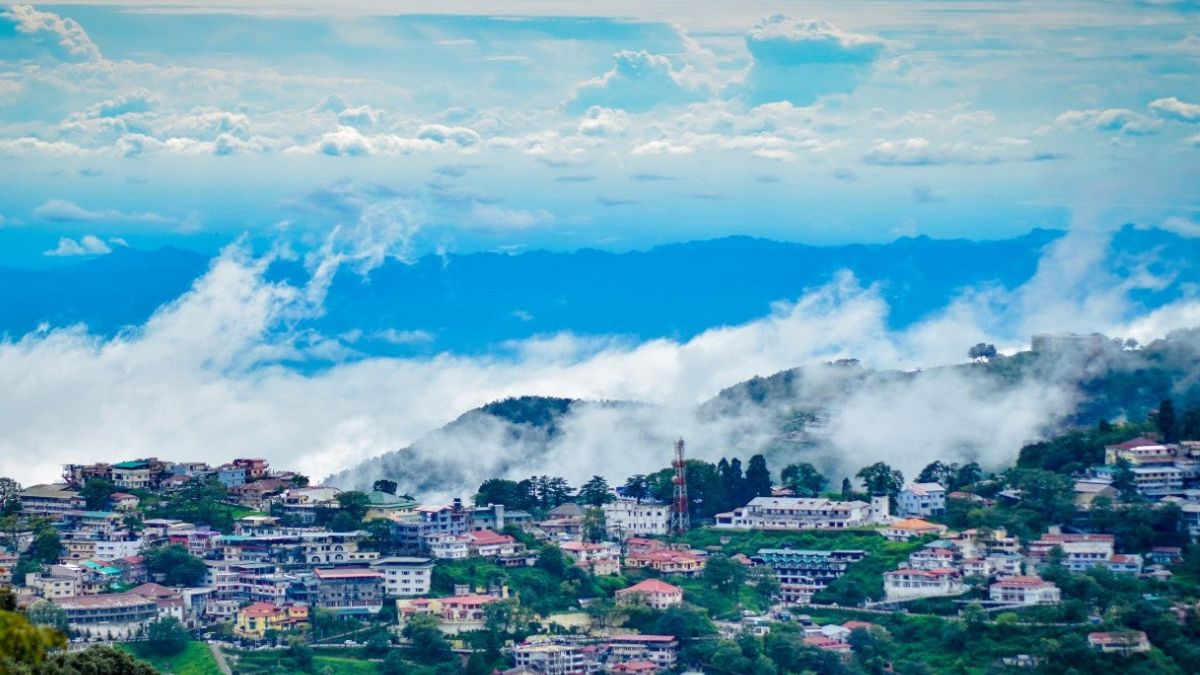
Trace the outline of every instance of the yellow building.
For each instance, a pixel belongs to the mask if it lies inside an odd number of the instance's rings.
[[[283,607],[278,607],[268,602],[256,602],[239,610],[235,627],[235,633],[249,637],[262,638],[268,630],[286,630],[308,622],[308,606],[294,604]]]

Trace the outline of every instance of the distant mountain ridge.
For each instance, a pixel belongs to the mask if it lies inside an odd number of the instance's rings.
[[[510,341],[566,331],[582,335],[622,335],[638,340],[661,338],[685,340],[715,326],[740,324],[768,314],[773,301],[792,300],[830,281],[839,270],[848,269],[865,285],[877,284],[890,307],[889,325],[899,329],[936,312],[964,288],[987,285],[1013,289],[1033,277],[1045,246],[1064,235],[1062,231],[1037,230],[1009,240],[983,241],[901,238],[891,243],[820,246],[737,237],[663,245],[649,250],[613,253],[587,249],[571,252],[534,251],[512,255],[489,253],[428,255],[408,265],[391,259],[364,278],[345,268],[335,275],[322,315],[301,325],[329,336],[342,336],[353,349],[376,355],[427,355],[446,352],[471,354],[492,351]],[[83,323],[100,335],[112,335],[123,327],[142,323],[157,307],[183,294],[210,263],[203,254],[168,248],[150,252],[121,248],[108,255],[49,270],[0,269],[0,334],[18,337],[45,323],[55,326]],[[1135,261],[1156,260],[1151,269],[1170,270],[1175,277],[1166,288],[1138,293],[1134,300],[1149,310],[1175,300],[1188,285],[1200,284],[1200,239],[1186,239],[1167,232],[1127,227],[1114,235],[1109,258],[1114,271]],[[308,275],[298,262],[278,262],[269,270],[269,278],[303,283]]]

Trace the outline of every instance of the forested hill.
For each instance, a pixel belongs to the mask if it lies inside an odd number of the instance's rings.
[[[859,462],[872,457],[849,457],[826,427],[830,414],[876,417],[867,406],[846,414],[848,403],[866,397],[870,405],[889,405],[900,402],[868,398],[880,392],[897,399],[937,396],[972,407],[972,419],[941,418],[930,423],[960,429],[945,446],[925,449],[934,458],[1014,462],[1021,446],[1071,428],[1093,426],[1102,421],[1142,420],[1165,399],[1173,399],[1181,410],[1200,405],[1200,330],[1193,329],[1133,350],[1106,340],[1099,346],[1046,352],[1023,352],[1013,356],[911,372],[871,370],[851,361],[797,368],[735,384],[680,418],[678,412],[627,402],[587,402],[559,398],[523,397],[496,402],[469,412],[405,448],[385,454],[329,478],[337,486],[364,488],[380,477],[399,481],[411,493],[470,493],[483,478],[516,474],[569,474],[586,465],[589,472],[611,472],[614,481],[636,472],[639,461],[653,469],[665,463],[665,449],[678,434],[689,435],[701,453],[765,453],[775,466],[804,457],[815,462]],[[1059,389],[1070,408],[1019,412],[995,401],[1025,401],[1020,392]],[[1016,414],[1033,415],[1045,422],[1004,447],[995,447],[989,428],[1004,428]],[[850,424],[869,430],[873,426],[851,418]],[[880,427],[877,433],[887,437],[897,430]],[[580,457],[589,452],[605,453],[606,457]],[[867,453],[868,443],[850,449]],[[938,411],[945,402],[930,403]]]

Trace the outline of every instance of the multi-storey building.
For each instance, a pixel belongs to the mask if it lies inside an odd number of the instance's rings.
[[[756,497],[745,506],[728,513],[717,514],[715,527],[723,528],[789,530],[820,529],[843,529],[886,523],[888,519],[888,497],[874,497],[870,504],[860,501],[839,501],[817,498]]]
[[[65,611],[70,628],[75,632],[91,636],[121,638],[131,636],[159,615],[155,601],[135,594],[126,593],[57,598],[53,602]]]
[[[398,545],[409,550],[426,550],[433,538],[448,535],[461,535],[467,531],[471,513],[462,507],[461,501],[456,499],[451,505],[431,506],[420,506],[410,513],[392,515],[387,518],[392,524],[393,534]]]
[[[385,592],[388,597],[413,597],[427,594],[430,588],[434,563],[430,558],[410,557],[389,557],[373,561],[369,566],[383,574]]]
[[[47,516],[53,518],[61,517],[68,512],[79,510],[85,508],[85,501],[74,488],[64,483],[56,484],[40,484],[29,487],[20,492],[18,496],[21,506],[22,515],[33,516]]]
[[[312,570],[317,582],[317,606],[341,614],[376,614],[382,609],[384,598],[384,575],[381,571],[363,567],[325,568]]]
[[[563,543],[560,548],[574,559],[576,566],[586,570],[595,575],[604,576],[618,574],[620,570],[620,546],[612,542],[593,543],[572,541]]]
[[[1035,576],[1018,576],[999,580],[989,587],[989,599],[993,602],[1008,604],[1025,605],[1056,604],[1061,601],[1061,593],[1055,584]]]
[[[657,579],[646,579],[630,587],[616,591],[615,597],[618,604],[637,604],[646,605],[659,610],[664,610],[682,603],[683,599],[683,592],[681,588]]]
[[[611,503],[604,504],[602,508],[605,516],[605,525],[608,536],[620,540],[633,536],[667,535],[671,506],[650,501],[641,501],[630,499],[619,499]]]
[[[669,671],[675,667],[679,643],[675,636],[644,634],[642,635],[617,635],[610,637],[604,647],[609,663],[618,663],[636,661],[647,661],[656,665],[660,670]]]
[[[884,573],[884,586],[887,602],[930,597],[936,597],[960,595],[968,590],[958,570],[946,568],[936,569],[920,569],[904,568]]]
[[[513,656],[518,668],[525,668],[542,675],[585,675],[599,671],[600,665],[585,652],[583,646],[578,644],[539,641],[522,643],[513,647]]]
[[[939,515],[945,511],[946,490],[939,483],[910,483],[899,494],[897,498],[898,509],[901,515],[910,516],[924,516]]]
[[[809,603],[814,594],[845,574],[851,564],[864,558],[867,552],[860,550],[838,550],[830,551],[787,549],[762,549],[750,559],[756,565],[763,565],[771,568],[779,582],[782,601],[787,604],[805,605]]]

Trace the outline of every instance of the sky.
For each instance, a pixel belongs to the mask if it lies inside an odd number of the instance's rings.
[[[13,5],[0,12],[0,245],[0,265],[41,266],[102,254],[120,245],[153,248],[166,244],[212,252],[243,234],[263,246],[283,239],[304,250],[321,244],[335,226],[354,227],[366,212],[405,234],[384,254],[405,257],[443,250],[636,249],[660,243],[741,234],[812,243],[881,242],[908,235],[991,239],[1086,220],[1089,227],[1112,228],[1124,223],[1196,228],[1200,148],[1200,16],[1194,1],[937,2],[742,3],[336,3],[158,3],[142,5]]]
[[[220,462],[251,454],[319,478],[410,443],[475,406],[506,396],[532,394],[645,401],[671,411],[654,421],[663,438],[700,431],[691,407],[745,378],[842,357],[880,368],[963,362],[966,345],[989,340],[1006,352],[1027,347],[1030,332],[1049,330],[1097,331],[1147,341],[1200,323],[1195,288],[1165,306],[1136,312],[1135,294],[1171,283],[1171,271],[1151,273],[1147,262],[1115,267],[1107,256],[1110,233],[1127,223],[1200,237],[1200,6],[1191,1],[931,2],[349,2],[162,2],[151,5],[14,5],[0,11],[0,267],[48,267],[101,259],[120,248],[174,246],[210,253],[214,261],[193,287],[139,324],[105,337],[80,324],[0,337],[0,471],[28,484],[53,479],[61,463],[149,456]],[[692,338],[637,341],[610,335],[541,334],[491,353],[392,358],[349,354],[338,340],[295,328],[323,311],[330,281],[340,269],[366,275],[386,261],[447,252],[646,248],[658,244],[742,234],[809,243],[887,242],[901,236],[982,239],[1016,236],[1038,226],[1070,231],[1047,247],[1035,275],[1019,288],[973,287],[916,324],[890,329],[882,293],[846,272],[742,325],[710,327]],[[1032,382],[999,393],[953,377],[879,395],[896,402],[885,426],[844,428],[863,465],[880,458],[985,456],[997,466],[1062,420],[1076,402],[1069,389]],[[630,420],[588,423],[578,465],[556,467],[576,481],[620,458],[644,471],[662,466]],[[459,445],[455,456],[501,467],[508,450],[481,436]],[[303,260],[310,276],[303,280],[274,280],[266,270],[279,259]],[[694,447],[712,459],[729,450],[715,435]],[[316,373],[288,367],[315,354],[330,364]]]

